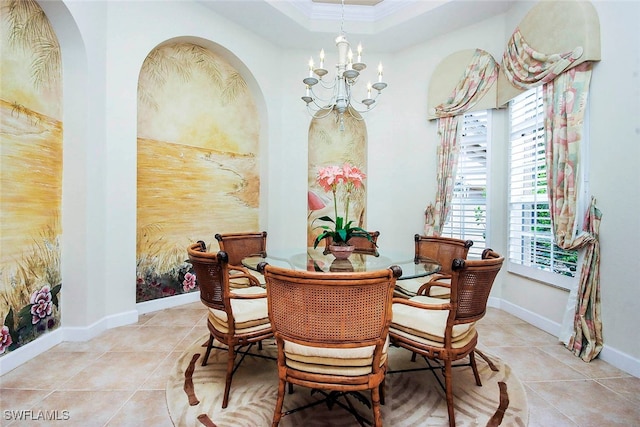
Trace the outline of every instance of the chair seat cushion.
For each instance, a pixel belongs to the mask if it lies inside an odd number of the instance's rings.
[[[396,336],[403,337],[420,344],[426,346],[440,348],[444,348],[444,343],[442,342],[431,340],[415,334],[415,330],[409,332],[405,330],[396,328],[392,325],[390,329],[390,333]],[[471,327],[465,334],[457,337],[457,340],[452,342],[452,348],[456,349],[464,347],[476,337],[477,333],[475,327]]]
[[[418,289],[427,281],[423,279],[411,278],[409,279],[401,279],[396,281],[395,293],[401,294],[398,296],[409,298],[416,296]]]
[[[393,332],[401,331],[409,335],[419,337],[432,342],[439,346],[443,346],[445,329],[449,312],[449,310],[438,310],[424,309],[410,306],[405,304],[395,303],[393,306],[393,316],[391,326]],[[453,334],[452,338],[452,342],[464,341],[471,333],[472,328],[475,332],[474,323],[455,325],[452,330]],[[437,298],[422,296],[411,297],[409,301],[415,301],[427,304],[442,304],[444,300]]]
[[[373,352],[376,346],[368,346],[353,348],[336,348],[307,346],[285,340],[284,347],[287,366],[302,371],[321,374],[355,376],[366,375],[372,372]],[[380,366],[384,365],[386,361],[389,342],[388,336],[383,349]]]
[[[236,333],[242,330],[250,328],[258,328],[266,326],[270,327],[268,316],[267,297],[262,298],[248,299],[231,299],[231,306],[235,323]],[[209,321],[221,332],[228,333],[228,319],[226,311],[209,308]],[[265,291],[260,287],[253,286],[253,287],[232,290],[234,294],[253,295],[262,295]]]

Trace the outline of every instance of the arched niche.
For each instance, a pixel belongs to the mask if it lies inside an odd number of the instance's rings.
[[[445,102],[449,98],[461,79],[463,78],[472,59],[476,53],[477,49],[466,49],[451,54],[442,60],[435,69],[430,80],[429,84],[427,104],[428,110],[428,119],[432,120],[437,118],[435,111],[435,107]],[[488,90],[477,102],[473,107],[468,110],[469,112],[496,108],[497,104],[497,89],[495,81]],[[484,54],[489,55],[485,51]]]
[[[200,239],[205,240],[213,251],[218,250],[217,242],[211,238],[217,233],[260,230],[261,171],[260,156],[260,118],[256,101],[242,72],[235,67],[240,61],[229,61],[231,53],[215,43],[193,37],[172,39],[162,43],[149,53],[141,68],[138,86],[137,185],[137,245],[136,249],[137,281],[137,302],[196,291],[195,282],[184,280],[191,267],[184,260],[184,251],[188,244]]]
[[[328,194],[317,184],[316,179],[319,168],[331,165],[342,166],[346,161],[367,173],[367,134],[366,125],[360,114],[354,110],[344,113],[341,127],[338,113],[334,110],[325,109],[317,112],[310,123],[308,137],[308,209],[307,232],[307,245],[311,247],[316,236],[320,234],[320,230],[314,229],[319,223],[313,221],[322,216],[335,217],[332,194]],[[365,190],[357,192],[350,200],[349,219],[359,226],[366,229],[366,182]],[[343,216],[344,200],[338,200],[339,216]]]
[[[517,27],[525,40],[534,50],[547,54],[571,52],[579,46],[582,50],[582,55],[570,65],[567,69],[574,67],[586,61],[599,61],[601,57],[600,28],[598,15],[593,5],[586,1],[541,1],[530,10]],[[503,73],[499,74],[497,85],[498,93],[497,105],[502,106],[524,91],[512,85],[506,78]]]
[[[62,272],[63,240],[62,207],[63,184],[65,114],[64,105],[64,78],[61,47],[56,29],[47,12],[34,0],[25,0],[13,3],[3,0],[0,4],[2,11],[0,68],[2,72],[0,83],[0,119],[2,123],[2,139],[0,153],[0,210],[2,217],[0,225],[0,316],[2,323],[2,333],[0,343],[0,375],[16,366],[17,361],[39,347],[22,347],[36,341],[51,343],[62,336],[54,332],[61,326],[63,277]],[[66,8],[52,6],[47,10],[66,14]]]

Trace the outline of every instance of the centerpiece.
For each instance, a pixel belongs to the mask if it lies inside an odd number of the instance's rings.
[[[333,165],[320,168],[316,180],[319,185],[324,191],[333,193],[335,219],[328,216],[322,216],[313,221],[325,221],[333,225],[319,225],[313,229],[322,229],[321,233],[314,239],[314,249],[322,240],[330,238],[331,242],[329,249],[336,259],[346,259],[354,251],[354,246],[349,244],[349,240],[353,237],[363,237],[370,241],[373,241],[369,233],[361,227],[353,225],[353,220],[349,222],[349,208],[350,198],[353,193],[363,189],[366,176],[361,170],[346,162],[342,167]],[[338,217],[338,195],[345,201],[344,215]]]

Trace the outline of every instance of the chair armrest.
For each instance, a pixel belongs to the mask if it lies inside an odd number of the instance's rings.
[[[250,286],[257,286],[261,287],[261,285],[257,278],[251,274],[247,268],[243,266],[228,265],[229,271],[238,271],[242,273],[238,274],[232,274],[233,279],[242,278],[246,278],[250,281]]]
[[[452,305],[448,302],[441,304],[429,304],[423,303],[408,299],[400,298],[393,298],[393,304],[402,304],[407,305],[418,308],[430,310],[452,310]]]
[[[432,279],[421,286],[417,291],[416,295],[422,295],[429,296],[429,291],[432,286],[437,286],[449,288],[451,287],[450,283],[444,282],[439,282],[439,280],[444,279],[451,279],[452,276],[449,274],[443,274],[437,273],[432,276]]]

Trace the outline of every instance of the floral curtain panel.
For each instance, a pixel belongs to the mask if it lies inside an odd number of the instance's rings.
[[[518,29],[516,29],[508,43],[505,51],[503,55],[502,70],[507,79],[515,86],[521,89],[530,89],[551,81],[566,70],[572,63],[582,56],[583,51],[583,47],[576,47],[573,51],[559,54],[546,54],[536,51],[529,46]]]
[[[601,302],[599,272],[600,262],[599,229],[602,215],[595,203],[595,199],[592,198],[589,209],[586,214],[583,228],[585,233],[577,239],[574,246],[579,247],[587,245],[586,252],[581,272],[579,285],[574,297],[568,300],[575,300],[579,294],[580,298],[576,301],[573,319],[573,331],[565,346],[576,355],[587,362],[596,357],[602,349],[603,345],[601,310]]]
[[[576,249],[588,246],[588,251],[581,272],[579,289],[569,298],[569,303],[574,305],[566,309],[574,312],[572,337],[560,337],[567,347],[584,360],[589,361],[596,357],[602,348],[602,325],[600,316],[599,255],[597,229],[601,215],[595,206],[595,199],[591,203],[592,217],[586,217],[592,229],[577,237],[577,213],[579,190],[580,151],[583,139],[584,117],[591,76],[591,62],[586,62],[570,68],[573,62],[581,56],[583,51],[581,47],[576,47],[573,51],[560,54],[546,54],[536,51],[528,45],[517,29],[509,42],[503,57],[502,68],[507,79],[516,87],[527,89],[544,84],[545,119],[547,185],[555,243],[565,249]]]
[[[460,121],[460,116],[449,116],[438,119],[438,134],[440,141],[437,151],[437,156],[438,162],[436,179],[437,183],[435,206],[429,205],[427,211],[431,213],[430,223],[425,224],[425,233],[429,232],[433,235],[440,236],[443,227],[450,210],[451,199],[453,194],[454,179],[456,175],[457,163],[459,151],[459,146],[457,140],[458,125]]]
[[[435,114],[438,119],[438,132],[440,143],[438,147],[437,188],[435,205],[430,204],[425,211],[425,235],[440,235],[450,210],[450,204],[452,197],[454,180],[456,172],[459,150],[457,139],[458,128],[460,116],[473,107],[488,91],[495,82],[498,75],[498,66],[493,57],[487,52],[477,48],[462,77],[446,101],[435,107]]]

